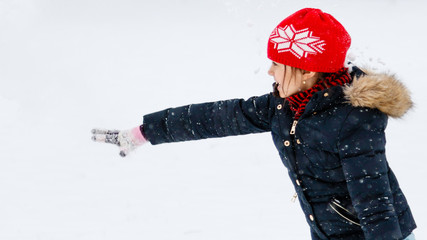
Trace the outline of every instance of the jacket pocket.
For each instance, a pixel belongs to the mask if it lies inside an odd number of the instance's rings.
[[[347,206],[342,203],[338,200],[334,198],[333,198],[328,204],[332,211],[332,212],[336,213],[339,217],[343,219],[347,222],[355,225],[360,226],[360,223],[358,218],[352,206]]]

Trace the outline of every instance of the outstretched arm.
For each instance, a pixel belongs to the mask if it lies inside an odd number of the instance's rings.
[[[241,99],[237,99],[190,105],[175,108],[171,108],[150,114],[144,116],[144,123],[139,127],[124,131],[114,130],[92,129],[92,137],[94,141],[116,144],[120,149],[120,155],[124,157],[131,151],[149,141],[152,144],[158,144],[162,143],[195,140],[209,138],[256,133],[270,131],[270,120],[274,109],[270,105],[272,94],[267,94],[262,96],[249,98],[248,100]]]
[[[206,103],[189,105],[176,108],[171,108],[150,114],[144,116],[144,131],[145,135],[151,144],[159,144],[169,142],[176,142],[229,136],[263,132],[270,131],[270,120],[272,113],[270,103],[272,97],[270,93],[262,96],[249,98],[248,100],[236,99]]]

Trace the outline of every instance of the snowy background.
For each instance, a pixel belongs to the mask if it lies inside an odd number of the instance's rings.
[[[425,30],[427,2],[414,0],[350,1],[226,0],[208,1],[186,0],[160,1],[114,0],[0,0],[0,239],[39,240],[62,239],[83,240],[106,239],[309,239],[309,230],[299,205],[290,201],[294,191],[269,135],[263,134],[143,147],[124,159],[119,156],[117,147],[92,142],[90,131],[93,127],[127,129],[142,124],[142,115],[173,106],[233,98],[244,98],[269,92],[274,79],[266,74],[270,63],[266,57],[266,45],[269,34],[283,18],[304,7],[317,7],[334,15],[346,27],[353,39],[351,51],[356,63],[396,74],[412,91],[415,108],[402,119],[389,121],[387,151],[389,161],[411,206],[419,228],[415,232],[418,239],[427,239],[425,190],[427,159],[425,143],[427,108],[425,63],[427,35]]]

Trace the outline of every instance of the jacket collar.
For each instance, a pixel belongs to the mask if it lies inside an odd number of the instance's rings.
[[[401,118],[412,108],[413,104],[409,90],[392,74],[367,72],[367,74],[363,75],[358,78],[354,78],[352,84],[346,86],[343,90],[345,102],[355,107],[363,107],[374,108],[393,118]]]
[[[334,105],[343,103],[351,105],[355,107],[366,107],[376,109],[393,118],[400,118],[404,116],[406,112],[412,108],[413,104],[411,99],[409,90],[393,75],[382,73],[365,72],[354,66],[352,69],[351,75],[353,79],[351,83],[344,86],[335,86],[315,93],[310,101],[307,105],[306,110],[303,115],[310,114],[316,111],[320,111],[324,109],[329,108]]]

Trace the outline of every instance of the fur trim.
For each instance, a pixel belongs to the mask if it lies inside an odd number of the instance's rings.
[[[366,107],[378,109],[391,117],[398,118],[402,117],[413,105],[409,91],[404,85],[393,76],[385,74],[369,74],[362,76],[358,79],[354,79],[351,85],[345,87],[344,90],[345,97],[350,104],[356,107]]]

